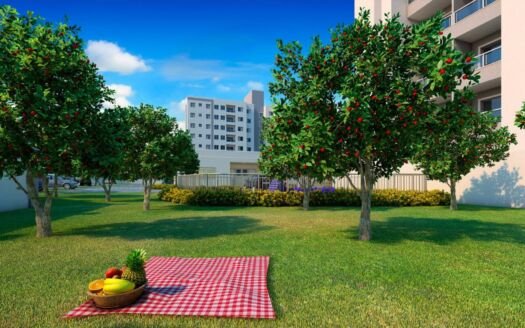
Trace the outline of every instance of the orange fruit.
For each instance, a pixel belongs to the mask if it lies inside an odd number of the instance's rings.
[[[99,280],[95,280],[89,283],[88,287],[89,291],[93,293],[97,293],[101,291],[103,289],[104,285],[104,279],[97,279]]]

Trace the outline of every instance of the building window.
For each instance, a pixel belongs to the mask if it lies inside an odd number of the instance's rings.
[[[214,105],[214,109],[219,109],[219,106],[218,105]]]
[[[227,151],[233,151],[235,150],[235,146],[233,145],[227,145],[226,148]]]
[[[202,107],[202,103],[198,103],[198,106],[201,107]]]
[[[221,125],[221,130],[225,130],[225,126],[223,125]]]
[[[249,124],[251,123],[251,119],[249,117],[247,120],[248,125]]]
[[[238,146],[238,150],[241,151],[243,151],[243,146]]]
[[[195,118],[195,113],[190,113],[190,118]]]
[[[221,107],[221,110],[225,110],[225,106],[223,105],[219,106]]]
[[[192,138],[195,138],[195,134],[193,132],[191,135]]]
[[[251,147],[247,147],[247,151],[251,151]]]
[[[218,129],[217,130],[219,129],[219,125],[214,125],[214,129]]]
[[[227,127],[226,131],[229,132],[235,132],[235,126],[227,126]]]
[[[238,136],[238,141],[243,141],[243,136]]]
[[[206,124],[206,129],[211,129],[211,125],[210,124]]]
[[[221,115],[220,118],[221,120],[225,120],[225,116],[223,115]]]
[[[198,134],[198,137],[201,138],[202,138],[202,134]]]
[[[210,109],[211,107],[211,105],[210,104],[206,104],[206,109]]]
[[[199,113],[198,116],[201,117],[202,117],[202,113]]]
[[[235,116],[228,115],[226,119],[227,122],[231,123],[235,123]]]
[[[202,148],[202,144],[200,144],[199,143],[198,148]]]
[[[190,123],[190,128],[195,128],[195,123]]]
[[[238,112],[242,112],[243,107],[242,109],[242,107],[238,107],[237,110]]]
[[[491,112],[492,115],[497,118],[498,122],[501,121],[501,95],[499,95],[491,98],[481,99],[480,102],[480,111],[483,112]]]
[[[226,108],[226,111],[229,113],[234,113],[235,111],[235,106],[228,105]]]
[[[214,119],[218,120],[219,119],[219,115],[214,115]]]
[[[211,114],[206,114],[206,119],[211,119]]]
[[[195,103],[193,102],[191,102],[190,105],[190,107],[194,108],[195,107]]]
[[[214,150],[218,150],[219,148],[219,146],[218,145],[214,145]]]
[[[206,147],[207,150],[210,150],[211,149],[211,145],[207,144]]]
[[[220,148],[221,150],[225,150],[225,146],[223,145],[221,145]]]
[[[207,134],[206,137],[206,139],[211,140],[211,135]]]
[[[237,127],[237,131],[242,132],[243,131],[243,127]]]
[[[235,142],[235,136],[229,135],[226,136],[226,141],[229,142]]]
[[[250,114],[251,112],[250,108],[249,110],[248,108],[246,111],[247,114]]]
[[[247,142],[251,142],[251,138],[247,138]]]
[[[249,133],[251,132],[251,129],[249,128],[247,128],[246,132]]]
[[[199,125],[197,126],[201,128],[202,126],[202,124],[197,124]]]
[[[222,135],[220,136],[221,140],[225,140],[225,135]]]
[[[243,122],[243,117],[238,117],[238,121],[241,122]]]
[[[218,140],[219,138],[219,136],[218,135],[214,135],[214,140]]]

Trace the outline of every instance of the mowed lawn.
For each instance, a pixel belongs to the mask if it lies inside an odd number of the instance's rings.
[[[229,327],[266,326],[311,327],[331,326],[372,327],[384,326],[395,327],[419,326],[424,327],[516,327],[525,325],[525,210],[517,210],[464,206],[454,213],[442,207],[400,208],[373,208],[373,242],[356,241],[359,210],[355,208],[315,208],[308,212],[295,208],[205,208],[178,206],[154,200],[151,212],[142,212],[140,194],[116,194],[111,204],[104,203],[102,194],[76,194],[60,195],[53,208],[53,238],[35,239],[33,213],[30,209],[0,213],[0,327],[192,327]],[[85,300],[88,281],[101,277],[108,266],[119,265],[130,249],[145,248],[150,255],[192,257],[238,256],[267,255],[271,257],[268,284],[277,317],[276,321],[183,317],[116,315],[63,320],[61,316]]]

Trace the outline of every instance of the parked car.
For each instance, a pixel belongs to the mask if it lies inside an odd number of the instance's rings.
[[[78,187],[78,183],[74,178],[70,177],[64,177],[58,176],[57,179],[57,185],[64,188],[65,189],[74,189]],[[50,188],[55,186],[55,175],[53,174],[48,174],[48,185]]]

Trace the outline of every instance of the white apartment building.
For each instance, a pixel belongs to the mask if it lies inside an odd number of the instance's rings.
[[[355,0],[355,14],[359,14],[359,8],[363,7],[371,10],[371,18],[376,22],[384,17],[385,13],[399,13],[401,20],[407,24],[414,24],[428,19],[440,11],[445,15],[442,23],[444,34],[451,34],[454,39],[454,46],[463,53],[472,52],[477,56],[480,76],[480,83],[473,88],[477,96],[472,106],[479,111],[489,111],[500,120],[500,124],[508,128],[518,136],[518,145],[511,147],[509,158],[492,168],[478,168],[462,179],[457,186],[459,201],[465,203],[517,207],[525,207],[525,132],[516,128],[514,124],[515,115],[525,100],[524,84],[525,68],[522,57],[525,52],[525,39],[520,30],[525,10],[525,1],[510,0]],[[402,169],[402,173],[414,173],[414,168],[408,165]],[[441,187],[438,182],[431,182],[431,186]]]
[[[252,90],[246,96],[243,101],[218,99],[201,97],[186,97],[185,102],[185,114],[186,126],[191,135],[194,146],[201,162],[200,173],[253,173],[258,171],[257,161],[261,142],[261,134],[264,111],[264,92],[257,90]]]

